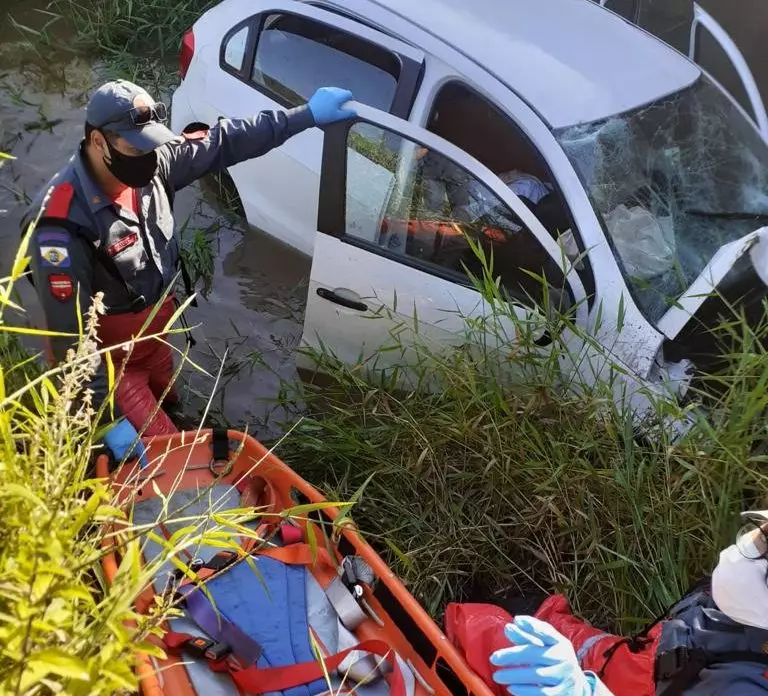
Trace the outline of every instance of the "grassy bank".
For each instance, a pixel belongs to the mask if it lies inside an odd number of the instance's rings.
[[[302,395],[317,415],[304,421],[284,446],[282,456],[308,478],[343,499],[371,477],[355,518],[429,611],[438,618],[449,600],[483,600],[556,591],[565,592],[576,610],[605,629],[635,631],[677,599],[692,582],[711,570],[721,548],[731,543],[745,496],[766,489],[765,458],[759,454],[766,435],[768,360],[759,339],[766,339],[766,329],[749,330],[740,322],[721,332],[734,348],[721,373],[704,378],[709,413],[700,416],[687,437],[676,445],[658,431],[652,438],[634,438],[631,419],[616,408],[607,387],[583,385],[579,397],[563,390],[558,381],[556,364],[563,345],[547,356],[525,337],[516,347],[500,339],[500,349],[529,369],[514,386],[499,380],[499,353],[466,348],[477,343],[477,326],[468,321],[464,345],[443,353],[421,345],[422,368],[415,377],[440,382],[438,393],[392,390],[392,384],[363,379],[363,366],[348,371],[326,354],[314,355],[337,380],[333,389],[308,388]],[[659,411],[670,415],[670,408],[660,402]]]
[[[58,56],[74,53],[106,65],[105,76],[115,75],[132,79],[159,94],[163,93],[178,80],[178,58],[182,35],[207,9],[216,4],[216,0],[143,0],[139,2],[125,2],[121,0],[99,0],[93,3],[86,0],[52,0],[45,9],[26,23],[15,19],[12,7],[9,19],[43,60],[55,50]]]

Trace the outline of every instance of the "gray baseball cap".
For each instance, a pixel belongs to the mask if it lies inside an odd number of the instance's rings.
[[[132,146],[142,151],[151,151],[177,137],[163,123],[167,117],[167,110],[164,104],[158,103],[142,88],[128,81],[117,80],[103,84],[92,96],[86,108],[86,120],[92,127],[114,132],[123,138]]]

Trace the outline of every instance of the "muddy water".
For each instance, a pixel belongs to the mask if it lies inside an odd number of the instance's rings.
[[[211,295],[188,312],[188,323],[199,326],[193,331],[198,344],[192,349],[192,358],[214,376],[227,353],[221,382],[214,392],[214,380],[187,368],[183,388],[189,412],[196,413],[212,395],[214,410],[230,423],[247,427],[261,437],[272,437],[280,433],[278,424],[285,416],[272,404],[282,383],[294,384],[296,379],[293,350],[300,340],[302,316],[310,261],[255,230],[245,230],[212,192],[213,187],[203,182],[179,193],[175,208],[177,225],[189,219],[188,230],[217,227],[215,273]],[[19,32],[2,18],[0,22],[0,151],[10,152],[18,159],[0,169],[0,244],[5,251],[0,256],[0,274],[6,274],[19,237],[19,224],[27,197],[34,195],[56,170],[65,164],[82,136],[84,105],[91,89],[106,77],[104,71],[70,55],[54,54],[41,57],[19,47]],[[39,325],[41,314],[34,291],[25,280],[18,287],[27,315],[16,319],[20,324]],[[2,0],[2,11],[8,9],[19,22],[38,27],[42,16],[34,11],[34,3]]]

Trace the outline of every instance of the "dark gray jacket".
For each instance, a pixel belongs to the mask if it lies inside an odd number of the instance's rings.
[[[49,330],[76,334],[78,330],[78,311],[85,314],[95,293],[103,292],[107,312],[111,314],[133,311],[156,302],[177,272],[179,249],[172,210],[174,193],[205,175],[264,154],[283,143],[290,137],[314,125],[314,119],[306,106],[284,112],[263,112],[250,119],[222,119],[209,130],[192,136],[182,136],[158,149],[158,172],[150,184],[139,191],[138,216],[118,206],[98,188],[88,171],[81,148],[73,156],[68,165],[54,176],[33,202],[24,218],[24,227],[35,218],[45,197],[54,188],[31,241],[30,249],[32,277],[42,305]],[[107,378],[102,364],[93,380],[94,404],[97,409],[107,395]],[[51,338],[52,350],[57,361],[62,359],[74,340],[67,338]]]
[[[768,665],[765,660],[768,649],[768,631],[736,623],[717,608],[708,591],[699,590],[686,597],[673,608],[668,619],[663,623],[660,641],[657,650],[657,673],[660,667],[674,667],[675,662],[682,665],[688,660],[704,655],[708,664],[698,671],[696,663],[691,663],[694,675],[684,692],[685,696],[768,696]],[[671,680],[658,673],[656,694],[663,695],[670,685]]]

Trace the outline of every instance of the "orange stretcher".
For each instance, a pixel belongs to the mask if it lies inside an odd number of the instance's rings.
[[[230,430],[204,431],[145,439],[150,465],[140,470],[136,461],[127,463],[112,473],[106,455],[97,460],[97,476],[110,477],[120,506],[136,515],[161,503],[167,507],[175,495],[208,490],[223,491],[236,497],[236,508],[254,508],[253,527],[264,540],[284,538],[286,543],[261,543],[250,536],[242,536],[241,545],[254,559],[269,557],[290,564],[302,563],[324,592],[336,591],[347,560],[352,559],[370,568],[373,577],[354,586],[343,606],[359,614],[358,621],[343,621],[354,626],[355,656],[366,651],[385,658],[392,664],[375,680],[337,688],[330,683],[325,693],[345,692],[373,696],[388,694],[395,696],[491,696],[491,691],[466,663],[460,654],[371,546],[348,524],[332,524],[341,514],[337,508],[316,509],[288,521],[280,513],[300,505],[326,502],[322,495],[259,442],[246,434]],[[304,669],[307,677],[317,678],[317,666],[325,676],[342,662],[342,654],[293,668],[259,669],[207,652],[190,656],[187,648],[208,638],[205,634],[188,635],[174,623],[188,619],[171,618],[164,627],[168,632],[162,644],[168,659],[142,658],[136,668],[144,696],[215,696],[219,694],[295,693],[296,674]],[[108,582],[114,580],[120,560],[118,549],[109,546],[102,565]],[[161,590],[159,580],[145,590],[135,607],[145,613]],[[199,580],[228,572],[229,565],[219,569],[197,569]],[[321,543],[306,544],[310,534]],[[149,553],[143,545],[144,561]]]

